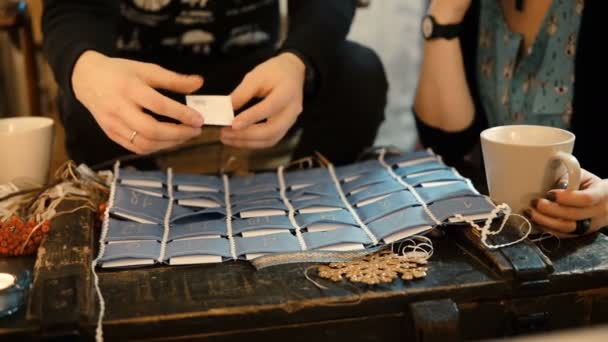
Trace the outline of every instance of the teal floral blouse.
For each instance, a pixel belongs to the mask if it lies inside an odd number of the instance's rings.
[[[568,129],[572,112],[572,102],[574,86],[574,63],[576,44],[583,8],[583,0],[553,0],[538,34],[530,49],[520,56],[520,49],[523,44],[523,36],[510,30],[505,20],[499,0],[482,0],[477,58],[479,67],[477,75],[482,104],[487,116],[489,126],[512,124],[534,124],[558,127]]]

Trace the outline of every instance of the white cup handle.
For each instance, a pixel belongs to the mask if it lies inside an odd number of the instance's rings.
[[[559,161],[566,167],[568,174],[568,185],[567,190],[573,191],[575,190],[579,190],[580,186],[581,178],[581,168],[579,163],[577,159],[572,155],[562,151],[560,151],[555,154],[554,159]]]

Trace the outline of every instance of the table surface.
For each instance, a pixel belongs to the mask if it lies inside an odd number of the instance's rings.
[[[98,270],[99,282],[106,306],[104,325],[106,336],[137,336],[148,340],[165,336],[215,336],[224,332],[246,336],[250,331],[314,325],[323,322],[349,322],[363,327],[371,322],[388,322],[392,318],[401,320],[408,303],[440,298],[449,298],[460,303],[499,301],[510,298],[558,294],[608,288],[608,237],[602,234],[563,242],[552,253],[542,254],[534,244],[524,243],[498,251],[489,251],[475,247],[477,238],[471,235],[471,230],[449,226],[447,236],[434,241],[435,253],[429,264],[428,277],[413,281],[396,280],[392,283],[372,286],[329,282],[310,275],[329,289],[319,289],[305,278],[304,273],[310,264],[290,264],[256,270],[247,262],[169,267],[164,266],[110,271]],[[96,297],[93,291],[90,263],[94,255],[95,228],[90,214],[86,209],[57,219],[39,251],[35,268],[33,257],[26,258],[0,259],[0,271],[34,268],[35,278],[28,306],[11,317],[0,320],[0,336],[25,333],[36,334],[47,329],[59,334],[74,332],[69,322],[76,322],[80,333],[92,334],[97,313]]]

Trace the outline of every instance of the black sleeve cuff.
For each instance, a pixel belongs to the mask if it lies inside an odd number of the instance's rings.
[[[424,147],[433,149],[435,153],[441,155],[445,161],[449,164],[461,161],[474,147],[479,141],[479,135],[483,128],[483,121],[476,115],[472,124],[464,130],[457,132],[448,132],[428,125],[418,118],[418,117],[413,109],[416,125],[421,143]]]

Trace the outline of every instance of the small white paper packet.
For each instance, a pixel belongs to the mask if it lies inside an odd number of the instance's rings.
[[[186,96],[186,105],[192,108],[202,114],[204,118],[204,125],[231,126],[234,118],[234,111],[232,105],[231,96],[217,96],[195,95]]]

